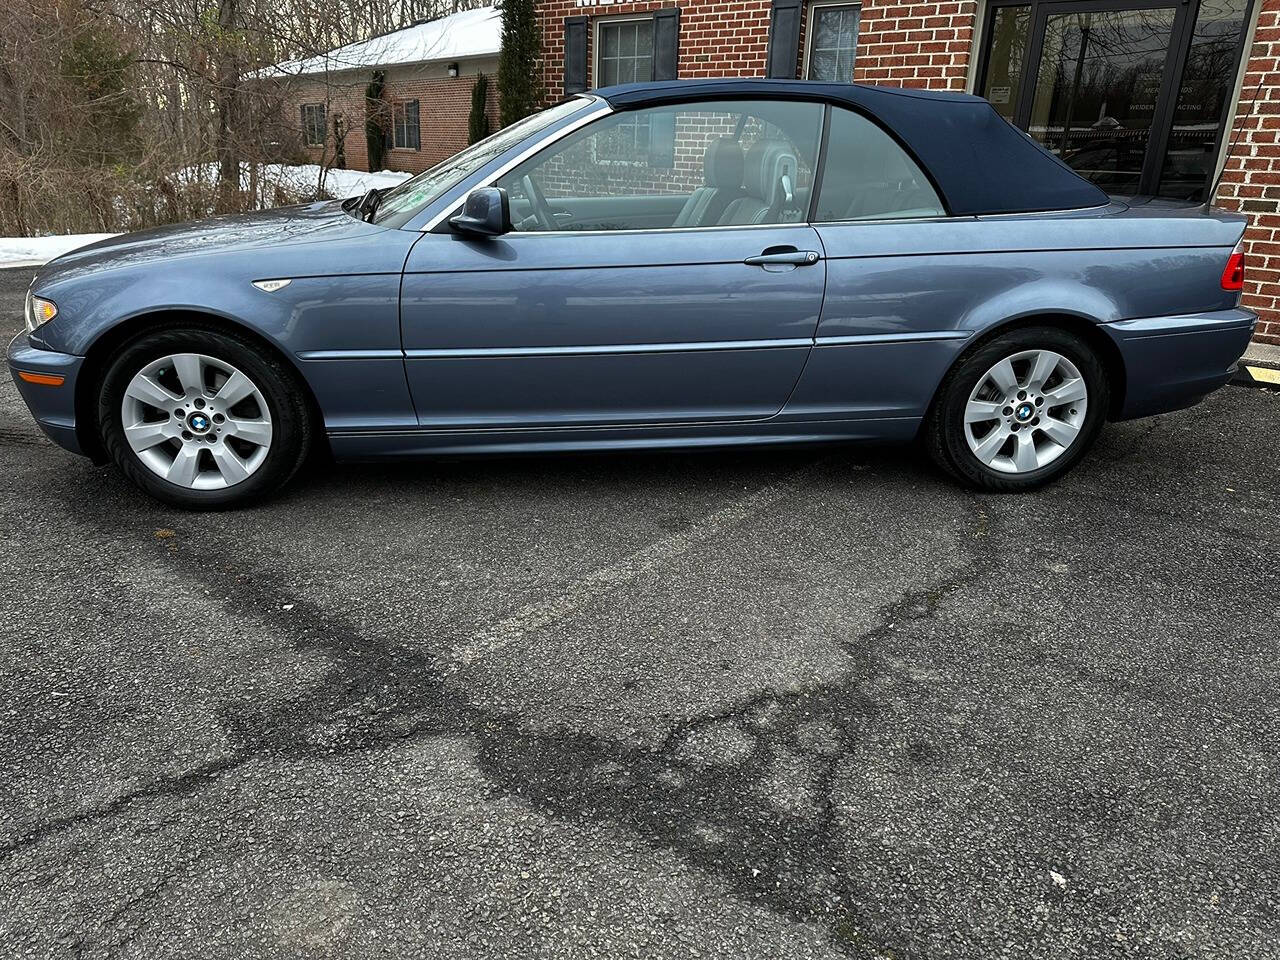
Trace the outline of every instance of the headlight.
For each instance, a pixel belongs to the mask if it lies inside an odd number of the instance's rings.
[[[32,334],[42,325],[53,319],[57,314],[57,307],[52,301],[36,296],[29,289],[26,296],[25,309],[25,320],[27,331]]]

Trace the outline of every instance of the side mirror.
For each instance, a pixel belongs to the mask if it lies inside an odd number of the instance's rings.
[[[500,236],[512,230],[508,193],[504,189],[490,186],[473,189],[465,200],[463,212],[449,220],[451,228],[457,232],[473,236],[486,237]]]

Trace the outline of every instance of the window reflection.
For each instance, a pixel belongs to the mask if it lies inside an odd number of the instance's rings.
[[[984,71],[979,91],[1002,117],[1019,125],[1084,176],[1114,195],[1153,194],[1195,202],[1203,200],[1215,166],[1240,56],[1249,0],[1200,0],[1193,26],[1185,31],[1179,18],[1191,11],[1185,5],[1106,10],[1095,2],[999,3],[990,8]],[[1018,100],[1027,70],[1035,72],[1027,86],[1030,104]],[[1159,163],[1147,163],[1150,151],[1165,148]],[[1172,70],[1185,51],[1185,60],[1180,79]],[[1028,51],[1040,47],[1038,62],[1028,63]],[[1154,127],[1158,110],[1169,126]],[[1175,26],[1185,48],[1174,48]]]
[[[1000,115],[1011,122],[1015,119],[1018,93],[1022,78],[1030,33],[1031,9],[1027,6],[1003,6],[994,9],[989,53],[981,95],[988,100]]]
[[[1175,8],[1165,8],[1055,14],[1046,18],[1042,57],[1033,100],[1029,132],[1078,171],[1110,193],[1137,194],[1172,32]]]
[[[1216,163],[1220,127],[1233,86],[1240,50],[1246,7],[1246,0],[1202,0],[1175,106],[1172,129],[1162,167],[1159,192],[1163,196],[1198,201],[1203,200]]]

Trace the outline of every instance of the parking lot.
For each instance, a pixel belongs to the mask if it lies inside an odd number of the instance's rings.
[[[1230,386],[1189,412],[1108,427],[1096,452],[1064,482],[1031,496],[974,496],[947,483],[914,451],[855,448],[329,467],[256,511],[197,516],[156,506],[116,477],[45,442],[6,376],[0,384],[0,657],[0,940],[8,957],[975,957],[1280,957],[1280,394]],[[28,270],[0,272],[0,310],[7,338],[17,331]]]

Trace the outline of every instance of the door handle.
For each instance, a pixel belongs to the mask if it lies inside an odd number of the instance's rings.
[[[814,251],[789,250],[776,252],[765,252],[759,255],[746,258],[743,262],[748,265],[765,267],[775,265],[782,265],[799,266],[816,264],[820,258],[818,253]]]

